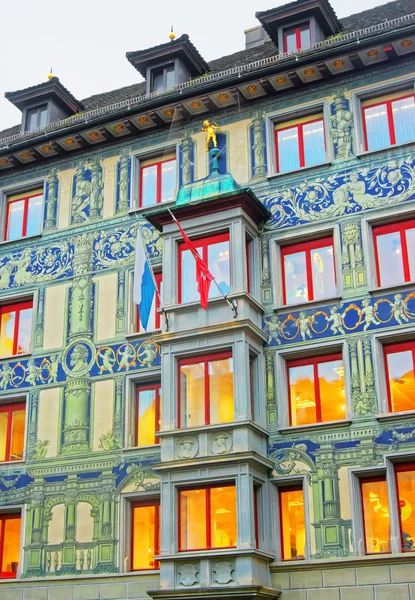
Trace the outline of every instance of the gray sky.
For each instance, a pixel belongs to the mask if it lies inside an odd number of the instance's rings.
[[[172,24],[177,35],[187,33],[206,61],[244,49],[244,30],[259,24],[254,13],[285,4],[289,0],[209,0],[205,4],[189,0],[84,0],[78,3],[59,0],[0,0],[1,21],[0,86],[0,131],[21,121],[21,112],[3,97],[5,92],[17,90],[46,81],[51,65],[54,73],[76,98],[82,99],[91,95],[115,89],[141,81],[141,77],[125,57],[125,52],[142,49],[168,41],[168,35]],[[330,0],[339,18],[385,3],[381,0]]]

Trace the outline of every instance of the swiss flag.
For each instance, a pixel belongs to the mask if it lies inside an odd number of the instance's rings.
[[[200,295],[200,302],[203,309],[206,310],[207,308],[209,291],[212,279],[214,279],[206,264],[200,256],[195,246],[187,236],[180,224],[171,212],[172,216],[177,225],[188,248],[192,254],[196,262],[196,278],[198,285],[198,291]]]

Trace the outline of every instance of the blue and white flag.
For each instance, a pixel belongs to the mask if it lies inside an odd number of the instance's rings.
[[[141,234],[141,229],[139,224],[137,232],[136,250],[134,274],[133,300],[139,306],[139,316],[142,327],[146,332],[156,289],[156,287],[149,262],[146,255],[144,244]]]

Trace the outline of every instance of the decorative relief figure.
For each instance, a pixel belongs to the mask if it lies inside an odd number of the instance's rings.
[[[307,336],[312,339],[312,334],[310,328],[310,326],[312,322],[312,318],[311,316],[307,316],[306,312],[302,311],[301,311],[297,320],[296,321],[296,325],[300,326],[299,327],[301,337],[303,341],[306,341],[306,336]]]
[[[127,151],[120,154],[120,159],[117,166],[117,193],[116,210],[117,214],[128,211],[130,204],[130,188],[131,166],[131,161]]]
[[[199,448],[198,441],[195,437],[185,437],[177,440],[177,454],[179,458],[186,459],[191,459],[195,457],[198,453]]]
[[[106,451],[110,451],[122,448],[118,440],[116,439],[112,430],[108,430],[106,434],[102,434],[100,437],[100,441],[99,448],[100,448]]]
[[[330,328],[333,334],[339,333],[343,335],[345,333],[342,325],[342,316],[338,312],[338,306],[330,306],[330,316],[325,318],[327,322],[332,324]]]
[[[94,158],[88,163],[78,163],[74,177],[73,186],[72,209],[72,223],[82,223],[89,220],[99,218],[101,214],[103,203],[103,178],[102,167],[98,158]]]
[[[234,572],[235,568],[231,563],[225,562],[221,562],[214,565],[213,572],[213,580],[222,585],[224,585],[234,580],[232,573]]]
[[[138,347],[137,354],[137,358],[140,363],[149,367],[152,367],[155,360],[159,351],[158,345],[152,341],[145,341]]]
[[[116,363],[116,359],[115,354],[113,349],[109,347],[99,348],[96,355],[96,362],[98,366],[101,371],[108,371],[113,374],[113,368]],[[101,365],[98,359],[103,360]]]
[[[232,435],[227,432],[218,432],[210,437],[210,453],[214,455],[222,455],[227,454],[231,451],[233,446],[233,442]]]
[[[65,349],[62,362],[62,365],[65,372],[69,377],[84,377],[90,370],[94,361],[96,353],[95,347],[91,341],[87,339],[79,339],[79,340],[70,345]]]
[[[183,564],[185,565],[180,565],[177,572],[179,576],[178,578],[179,584],[180,584],[186,587],[190,587],[198,582],[197,575],[199,572],[199,567],[193,564]]]
[[[56,217],[58,197],[59,182],[57,174],[57,169],[54,168],[49,170],[47,178],[46,192],[46,196],[45,200],[46,208],[45,231],[49,231],[56,228]]]
[[[335,157],[339,159],[348,159],[352,153],[352,114],[349,107],[349,101],[345,97],[345,90],[336,90],[334,93],[334,99],[331,105],[331,117],[330,115],[331,125],[330,134],[334,144],[334,149]]]
[[[38,440],[37,440],[33,449],[31,453],[30,454],[30,458],[33,459],[40,460],[46,457],[48,449],[47,447],[50,443],[49,439],[44,441]]]
[[[124,369],[127,373],[131,366],[135,365],[136,361],[136,355],[134,347],[130,344],[124,344],[118,349],[117,353],[116,358],[118,365],[118,370],[120,371]]]
[[[364,326],[363,328],[365,332],[371,324],[380,325],[380,321],[375,317],[374,312],[374,308],[371,304],[371,299],[363,299],[362,302],[362,307],[361,312],[364,318]]]
[[[278,315],[272,315],[269,320],[265,322],[265,331],[269,334],[268,341],[268,345],[274,340],[276,341],[277,345],[281,345],[281,340],[280,338],[283,334],[283,325],[280,321]]]
[[[402,324],[402,321],[409,322],[409,320],[405,312],[405,305],[403,299],[402,294],[399,293],[394,295],[394,302],[392,306],[393,318],[400,324]]]
[[[194,166],[193,149],[194,145],[192,132],[186,130],[180,139],[181,173],[181,185],[187,185],[193,181],[193,174]]]

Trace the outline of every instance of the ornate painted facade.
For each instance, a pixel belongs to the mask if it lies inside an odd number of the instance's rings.
[[[352,66],[333,77],[323,63],[327,46],[297,53],[302,71],[315,69],[320,75],[303,84],[284,56],[267,65],[268,84],[259,72],[263,65],[246,69],[254,99],[234,103],[219,95],[246,98],[244,91],[218,76],[210,101],[202,94],[203,79],[173,110],[183,111],[183,102],[194,104],[190,117],[177,121],[167,114],[173,100],[168,92],[159,96],[158,116],[133,103],[127,116],[138,120],[132,136],[107,138],[102,125],[131,127],[108,111],[94,130],[103,138],[89,147],[81,139],[95,124],[74,119],[74,133],[62,134],[58,122],[46,131],[52,137],[67,135],[78,146],[73,153],[55,152],[48,160],[45,142],[41,161],[35,161],[37,135],[23,135],[0,145],[3,232],[8,195],[22,189],[44,187],[42,234],[0,244],[0,305],[33,299],[30,352],[0,358],[0,404],[25,402],[24,460],[0,462],[0,510],[5,513],[22,512],[21,548],[15,579],[0,579],[0,600],[87,600],[137,598],[249,597],[280,597],[284,600],[382,600],[393,596],[408,600],[415,594],[414,558],[394,537],[389,553],[365,554],[358,478],[389,472],[395,463],[415,461],[415,411],[393,412],[388,409],[383,344],[415,340],[415,280],[382,288],[377,281],[372,229],[379,224],[413,218],[415,207],[415,139],[374,152],[363,150],[359,102],[373,95],[389,94],[414,88],[415,17],[393,21],[362,39],[366,54],[375,49],[379,60],[366,62],[340,47],[328,45],[334,59]],[[173,149],[177,160],[177,188],[190,196],[211,170],[198,110],[204,101],[223,131],[218,136],[222,177],[230,173],[238,183],[227,197],[250,190],[269,213],[261,219],[237,204],[202,214],[196,207],[214,201],[205,190],[189,202],[182,224],[193,237],[231,230],[231,298],[238,302],[237,317],[221,298],[210,302],[206,314],[197,304],[180,305],[177,286],[177,229],[166,220],[159,230],[144,217],[155,207],[138,207],[139,161]],[[178,426],[176,360],[196,350],[233,349],[235,421],[187,430]],[[233,549],[183,552],[178,549],[177,489],[219,481],[236,481],[238,538]],[[293,426],[289,417],[285,361],[332,351],[343,355],[346,417],[340,421]],[[330,234],[333,238],[337,287],[335,297],[294,305],[283,303],[281,247]],[[274,128],[279,121],[297,119],[311,111],[324,113],[327,159],[323,164],[285,174],[275,172]],[[159,331],[138,333],[132,287],[137,229],[140,224],[153,269],[163,271],[163,314]],[[131,502],[161,499],[159,568],[131,572]],[[304,486],[306,549],[304,559],[283,560],[277,492],[292,484]],[[145,448],[135,445],[132,434],[136,385],[161,381],[162,403],[159,443]],[[248,374],[251,357],[256,359],[254,409],[250,408]],[[250,290],[242,257],[236,256],[250,238]],[[396,501],[390,500],[392,530],[399,529]],[[271,79],[289,77],[290,85],[277,92]],[[260,487],[259,509],[253,494]]]

